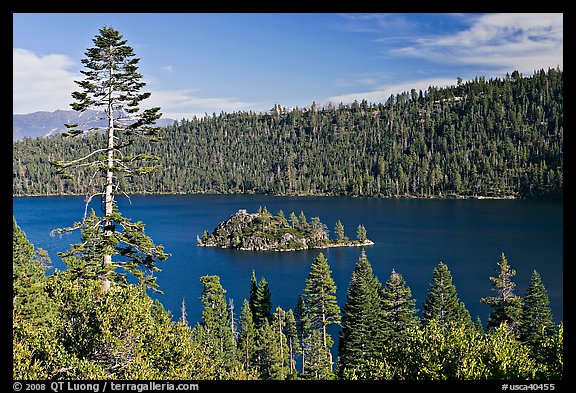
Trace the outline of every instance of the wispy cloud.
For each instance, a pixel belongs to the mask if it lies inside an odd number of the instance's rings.
[[[524,73],[530,73],[541,68],[563,66],[563,14],[522,13],[520,14],[492,14],[482,15],[470,19],[470,24],[468,28],[452,34],[438,35],[417,38],[411,41],[410,45],[391,50],[391,54],[403,57],[408,56],[444,64],[478,65],[484,67],[489,67],[506,72],[516,69]]]
[[[173,67],[171,65],[167,65],[163,67],[162,66],[162,70],[167,72],[169,73],[173,73],[174,71],[173,72]]]
[[[522,13],[518,14],[460,14],[444,15],[461,24],[460,29],[436,33],[432,33],[430,21],[426,20],[427,25],[419,25],[417,20],[406,14],[349,14],[341,15],[343,20],[341,28],[350,32],[372,34],[375,52],[385,55],[388,60],[395,56],[399,62],[405,59],[416,59],[413,65],[433,69],[436,65],[440,69],[446,66],[464,76],[474,69],[475,77],[487,73],[503,76],[507,72],[517,70],[528,75],[539,69],[558,66],[563,67],[563,14]],[[413,74],[409,81],[404,80],[391,84],[384,84],[380,78],[370,80],[371,84],[362,85],[361,80],[369,81],[361,75],[346,77],[335,81],[335,85],[342,87],[356,87],[358,91],[330,97],[328,101],[348,103],[365,99],[372,102],[383,102],[393,94],[413,89],[426,90],[430,85],[439,86],[447,86],[455,84],[455,75],[440,75],[435,71],[436,76],[417,80]],[[388,76],[381,75],[382,78],[399,80],[402,76],[396,70]]]
[[[410,34],[414,31],[416,26],[415,23],[400,14],[386,13],[381,14],[341,14],[343,22],[338,27],[343,30],[356,33],[393,33],[395,37]]]
[[[74,81],[80,76],[69,70],[75,65],[73,61],[64,55],[54,54],[41,56],[25,49],[13,48],[13,114],[31,113],[38,111],[51,111],[68,108],[72,101],[71,94],[77,87]]]
[[[391,85],[381,86],[375,89],[330,97],[327,101],[338,104],[341,103],[350,103],[356,100],[357,101],[367,100],[369,102],[384,102],[392,95],[404,92],[408,92],[412,89],[426,91],[430,86],[443,87],[457,84],[455,79],[444,79],[438,78],[436,79],[413,80]]]
[[[185,117],[190,118],[196,115],[205,113],[212,114],[212,112],[220,113],[221,111],[230,112],[245,110],[257,104],[248,102],[233,98],[228,97],[214,98],[208,98],[195,96],[190,94],[194,89],[184,89],[180,90],[169,90],[153,91],[147,102],[148,105],[161,107],[164,117],[178,119]]]

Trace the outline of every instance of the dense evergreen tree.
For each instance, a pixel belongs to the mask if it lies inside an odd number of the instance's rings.
[[[252,314],[248,300],[244,299],[243,305],[240,316],[240,327],[237,344],[240,362],[241,362],[246,370],[250,370],[255,369],[254,359],[256,348],[256,328],[254,324]]]
[[[520,327],[520,336],[521,340],[529,345],[532,350],[534,357],[541,362],[545,359],[545,354],[543,350],[543,344],[547,337],[551,335],[554,331],[554,325],[547,291],[538,272],[534,270],[532,275],[530,284],[523,299],[522,312],[520,318],[521,322]]]
[[[346,378],[347,371],[351,369],[361,373],[364,368],[369,368],[368,364],[374,358],[377,351],[376,344],[382,319],[382,301],[380,295],[382,289],[379,281],[373,274],[372,268],[363,249],[361,255],[352,274],[347,293],[346,302],[343,308],[342,325],[338,345],[338,365],[337,370],[339,378]],[[365,371],[366,377],[369,372]]]
[[[340,325],[340,311],[335,294],[336,292],[336,286],[331,276],[331,271],[328,262],[322,252],[314,260],[311,266],[311,269],[306,281],[304,292],[304,303],[306,316],[310,322],[310,329],[317,330],[321,333],[322,343],[325,348],[329,348],[333,345],[333,341],[331,337],[327,332],[326,328],[333,324]],[[330,365],[332,362],[331,355],[329,351],[330,359]]]
[[[456,289],[453,283],[451,274],[447,266],[441,261],[433,272],[432,282],[428,291],[428,294],[423,306],[423,323],[427,323],[436,318],[439,326],[443,326],[450,321],[455,321],[463,323],[471,327],[473,324],[470,315],[465,306],[459,299],[457,295]]]
[[[258,284],[258,285],[254,302],[254,322],[256,327],[260,327],[266,319],[269,323],[271,320],[271,312],[272,308],[271,299],[271,293],[267,282],[263,276]]]
[[[306,108],[296,108],[277,115],[249,112],[222,113],[200,118],[185,119],[165,128],[163,142],[151,146],[145,141],[136,140],[126,148],[126,155],[136,156],[143,151],[159,157],[163,170],[151,173],[145,177],[119,178],[120,186],[128,193],[259,193],[293,195],[339,195],[437,197],[453,196],[478,197],[562,198],[563,188],[563,71],[556,69],[536,70],[533,75],[494,79],[476,78],[456,86],[441,88],[431,86],[415,100],[406,92],[391,96],[386,102],[317,107],[316,112]],[[47,161],[58,159],[70,161],[100,148],[106,141],[102,134],[88,135],[80,146],[61,136],[18,141],[13,144],[13,195],[52,194],[87,194],[90,174],[87,168],[75,179],[55,178]]]
[[[319,380],[325,380],[334,379],[334,374],[332,370],[331,357],[330,350],[323,344],[323,335],[321,330],[309,328],[305,333],[302,346],[306,357],[303,356],[303,360],[304,366],[301,374],[304,379]]]
[[[29,242],[25,234],[18,225],[15,218],[13,216],[13,281],[12,302],[14,313],[18,314],[19,318],[26,320],[35,325],[51,324],[55,315],[55,305],[46,292],[47,278],[45,275],[49,259],[41,249],[35,250],[34,246]]]
[[[198,328],[200,337],[203,337],[204,345],[209,349],[212,360],[217,360],[221,361],[225,368],[229,370],[236,366],[235,362],[236,344],[230,327],[229,320],[230,316],[226,304],[225,291],[221,286],[219,276],[203,276],[199,278],[203,287],[200,299],[203,305],[202,320]]]
[[[256,300],[258,288],[258,283],[255,272],[256,271],[252,270],[251,280],[250,282],[249,303],[250,309],[252,313],[252,317],[254,320],[256,313],[256,304],[257,300]]]
[[[516,286],[512,279],[516,275],[516,271],[510,267],[504,253],[501,253],[501,260],[498,264],[499,268],[499,275],[496,277],[490,277],[492,284],[492,290],[497,296],[481,298],[481,302],[487,304],[492,308],[492,312],[490,313],[487,325],[487,329],[493,329],[497,327],[502,323],[506,323],[508,327],[515,335],[519,335],[521,324],[522,298],[513,293]]]
[[[306,308],[304,298],[302,294],[298,297],[294,312],[297,333],[301,351],[301,373],[304,373],[305,369],[306,352],[305,337],[309,334],[310,326],[310,322],[307,316],[306,312]]]
[[[286,337],[289,353],[289,378],[295,379],[297,371],[296,368],[296,362],[295,358],[297,354],[301,352],[301,348],[299,338],[296,320],[294,313],[290,308],[285,315],[285,325],[283,331]]]
[[[286,379],[287,369],[285,366],[285,360],[281,348],[278,344],[280,338],[283,334],[279,338],[277,328],[266,319],[264,319],[261,326],[257,328],[255,359],[255,364],[261,379],[267,380],[271,379],[278,380]]]
[[[419,320],[414,314],[418,311],[414,308],[416,301],[412,297],[410,288],[406,284],[405,280],[400,274],[393,270],[382,291],[381,290],[383,319],[382,322],[382,337],[380,344],[387,346],[400,346],[404,338],[406,330],[415,326]]]
[[[545,357],[542,361],[542,368],[538,370],[537,377],[544,380],[548,379],[551,380],[562,380],[564,375],[564,363],[565,353],[563,343],[563,339],[564,325],[562,321],[560,323],[551,335],[545,337],[540,353],[545,354]]]

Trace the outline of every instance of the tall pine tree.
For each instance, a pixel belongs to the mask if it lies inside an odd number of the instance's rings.
[[[106,134],[106,145],[82,157],[68,161],[55,161],[51,162],[65,178],[71,177],[69,169],[88,168],[94,172],[89,183],[96,189],[86,199],[86,211],[83,220],[68,228],[55,229],[61,233],[84,227],[83,237],[98,251],[100,267],[96,273],[106,291],[117,277],[124,281],[122,275],[112,274],[119,266],[135,276],[142,282],[153,288],[157,287],[154,278],[140,274],[142,267],[151,273],[158,270],[155,262],[165,260],[168,256],[160,245],[155,245],[144,232],[144,225],[140,222],[133,223],[118,212],[114,196],[123,191],[121,177],[129,178],[145,174],[157,169],[159,165],[151,165],[160,158],[145,153],[127,154],[125,149],[132,145],[137,138],[143,138],[151,142],[158,141],[160,128],[153,125],[161,116],[159,107],[143,110],[139,107],[142,101],[150,97],[151,93],[140,91],[145,85],[138,70],[139,59],[118,31],[110,27],[103,27],[93,40],[94,46],[85,52],[86,58],[80,60],[86,69],[81,72],[86,78],[76,82],[82,90],[71,93],[75,101],[71,105],[75,111],[83,112],[91,109],[103,112],[107,123],[107,127],[82,127],[78,124],[65,124],[69,130],[64,137],[75,137],[86,133],[104,130]],[[105,216],[97,217],[94,213],[87,217],[88,205],[94,196],[100,197]],[[80,255],[90,253],[90,249],[81,248],[85,240],[70,253]],[[80,261],[85,261],[89,259],[81,256]],[[113,261],[113,255],[119,256]]]

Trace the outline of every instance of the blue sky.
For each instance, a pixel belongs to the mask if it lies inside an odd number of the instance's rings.
[[[425,90],[431,85],[440,86],[454,85],[458,76],[468,81],[479,75],[488,78],[502,77],[516,69],[529,77],[536,69],[563,68],[563,14],[532,13],[510,14],[462,14],[406,13],[375,14],[309,13],[121,13],[117,14],[81,13],[14,13],[13,18],[13,114],[70,109],[71,93],[78,89],[73,80],[81,80],[82,60],[86,49],[93,46],[92,40],[103,26],[113,27],[121,33],[140,59],[140,70],[147,85],[144,90],[153,94],[141,107],[161,106],[164,117],[178,119],[223,112],[270,110],[276,103],[289,107],[308,107],[314,101],[320,104],[358,101],[383,102],[391,95],[412,89]]]

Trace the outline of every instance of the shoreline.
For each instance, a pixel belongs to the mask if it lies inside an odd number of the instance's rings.
[[[323,249],[341,247],[362,247],[371,246],[376,244],[372,241],[368,239],[363,242],[356,241],[352,241],[341,243],[333,243],[320,246],[316,246],[303,248],[281,249],[276,248],[264,249],[258,249],[240,248],[230,247],[215,245],[209,245],[198,243],[197,246],[200,247],[212,247],[226,249],[232,249],[244,251],[265,251],[286,252],[299,251],[313,249]]]
[[[385,199],[432,199],[445,200],[454,199],[463,200],[467,199],[476,200],[552,200],[557,199],[561,200],[563,198],[545,198],[533,199],[518,197],[513,195],[503,196],[498,196],[478,195],[474,196],[458,195],[434,196],[401,195],[385,196],[367,196],[357,195],[335,194],[311,194],[307,193],[297,194],[275,194],[250,192],[240,193],[212,193],[198,192],[194,193],[178,192],[152,192],[148,193],[129,193],[128,195],[146,196],[167,195],[204,195],[213,196],[236,195],[268,195],[278,197],[337,197],[360,198]],[[39,194],[19,195],[13,194],[12,198],[41,197],[66,197],[70,196],[85,197],[87,194],[79,194],[71,193],[69,194]]]

